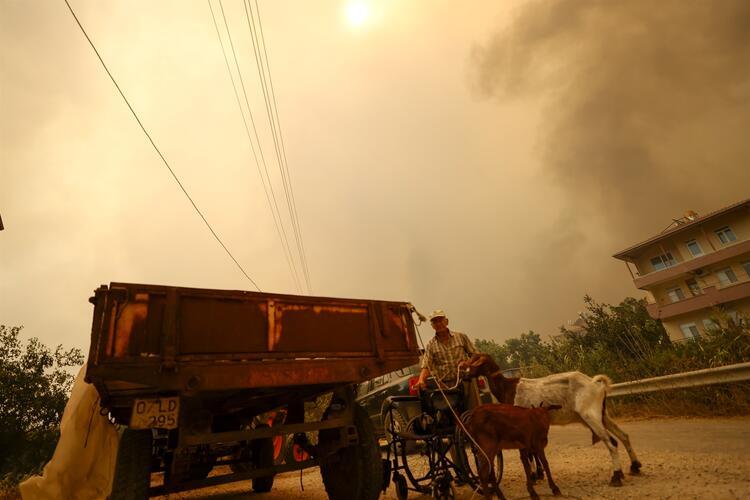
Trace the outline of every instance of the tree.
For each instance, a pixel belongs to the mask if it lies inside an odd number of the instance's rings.
[[[648,356],[648,352],[661,345],[670,343],[668,336],[660,321],[652,319],[646,309],[646,303],[644,299],[639,300],[631,297],[626,298],[617,306],[599,303],[587,295],[583,298],[587,309],[584,314],[586,326],[586,336],[591,344],[601,344],[618,356],[633,359],[644,358]]]
[[[628,297],[616,306],[597,302],[588,295],[583,298],[586,308],[576,329],[560,327],[561,334],[546,342],[534,331],[523,333],[517,338],[510,338],[500,345],[492,341],[476,341],[476,347],[494,356],[502,368],[534,367],[524,373],[534,376],[573,370],[579,370],[588,374],[607,373],[619,380],[629,380],[663,373],[665,364],[665,351],[673,352],[672,346],[660,321],[652,319],[646,311],[646,301]]]
[[[617,306],[597,302],[588,295],[584,297],[586,309],[582,314],[583,328],[578,330],[571,330],[561,326],[561,334],[553,343],[552,356],[559,368],[570,370],[578,370],[588,373],[607,373],[618,379],[625,380],[660,374],[663,370],[662,361],[664,348],[671,348],[671,343],[660,321],[652,319],[646,309],[646,300],[627,297]]]
[[[549,346],[542,342],[540,335],[530,330],[529,332],[521,334],[519,338],[508,339],[505,343],[505,347],[508,353],[509,362],[512,367],[517,368],[528,367],[539,364],[544,364],[549,355]]]
[[[53,351],[35,338],[29,339],[24,347],[20,337],[22,326],[10,326],[0,325],[0,402],[0,442],[0,477],[18,478],[26,474],[37,472],[51,456],[59,433],[59,424],[75,377],[65,368],[80,366],[85,359],[79,349],[65,349],[60,344]]]
[[[474,344],[478,351],[491,355],[498,364],[501,369],[520,368],[527,367],[539,364],[543,364],[549,359],[549,345],[545,344],[537,333],[531,331],[521,334],[520,338],[512,338],[507,340],[501,345],[491,340],[485,340],[479,339]]]
[[[509,368],[508,361],[508,355],[506,347],[498,344],[492,340],[487,340],[479,339],[474,342],[474,345],[478,351],[490,355],[495,361],[501,369],[505,369]]]

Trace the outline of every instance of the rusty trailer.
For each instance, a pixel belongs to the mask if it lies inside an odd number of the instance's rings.
[[[354,401],[354,384],[411,365],[419,359],[411,303],[331,298],[117,283],[95,289],[93,322],[86,378],[100,393],[102,410],[123,427],[111,499],[134,499],[252,478],[254,491],[270,491],[274,474],[319,465],[330,499],[375,499],[387,481],[371,424],[365,412]],[[308,454],[305,461],[282,464],[274,461],[273,437],[294,434],[294,442]],[[331,392],[330,402],[319,421],[306,421],[304,404]],[[266,414],[280,411],[285,417],[282,423],[268,427]],[[310,431],[318,433],[317,442],[308,439]],[[215,474],[225,469],[230,466],[232,473]]]

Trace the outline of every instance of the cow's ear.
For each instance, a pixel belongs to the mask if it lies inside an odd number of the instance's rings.
[[[478,353],[477,354],[473,354],[469,362],[469,366],[475,367],[480,366],[483,362],[483,355]]]

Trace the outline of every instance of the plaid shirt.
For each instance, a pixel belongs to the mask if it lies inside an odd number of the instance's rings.
[[[472,354],[477,352],[472,343],[464,333],[448,331],[450,336],[447,342],[440,341],[436,334],[427,344],[421,363],[421,368],[427,368],[436,379],[445,383],[453,384],[457,375],[457,366],[459,362],[468,359]]]

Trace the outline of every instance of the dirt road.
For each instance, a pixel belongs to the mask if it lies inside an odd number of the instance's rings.
[[[590,446],[590,433],[581,426],[553,427],[550,432],[548,456],[553,475],[565,498],[596,499],[731,499],[750,498],[750,417],[726,419],[665,419],[624,422],[621,427],[628,433],[643,465],[642,474],[636,477],[628,475],[622,488],[612,488],[607,485],[611,472],[609,455],[602,444]],[[272,493],[250,496],[265,500],[295,498],[301,500],[327,499],[317,469],[309,469],[302,474],[303,492],[300,488],[300,472],[278,475]],[[228,500],[248,499],[249,482],[241,482],[215,488],[209,488],[188,493],[169,495],[170,499],[190,498],[195,499]],[[507,498],[515,499],[527,497],[522,468],[515,452],[506,453],[505,476],[501,484]],[[466,486],[459,489],[459,499],[470,500],[473,492]],[[537,493],[552,498],[546,483],[537,485]],[[394,490],[391,486],[382,498],[396,499]],[[620,453],[624,469],[629,462],[623,448]],[[413,494],[409,498],[420,499],[429,498]]]

